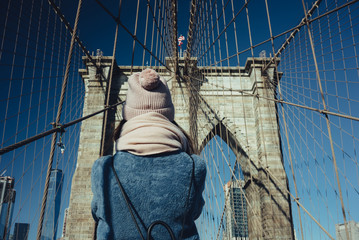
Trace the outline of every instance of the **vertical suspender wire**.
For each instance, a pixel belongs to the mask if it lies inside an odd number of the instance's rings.
[[[340,41],[340,45],[342,58],[342,62],[344,71],[344,78],[346,83],[346,87],[347,99],[351,99],[349,97],[348,80],[347,82],[348,76],[346,69],[347,64],[346,63],[344,53],[345,46],[343,46],[343,39],[342,32],[343,30],[340,23],[340,17],[338,12],[336,12],[337,21],[339,33]],[[336,97],[338,109],[339,113],[340,111],[340,107],[338,93],[338,84],[336,78],[336,73],[334,76],[335,81]],[[346,171],[345,158],[344,149],[342,148],[343,159],[344,171],[344,176],[346,176]],[[343,146],[343,131],[340,131],[341,142],[341,146]],[[348,101],[348,107],[350,116],[351,114],[351,108],[350,101]],[[342,120],[343,119],[339,118],[339,129],[342,129],[342,123],[341,125]],[[348,191],[346,191],[347,195],[347,205],[349,205],[349,202]],[[348,188],[347,181],[345,181],[345,184],[347,190]],[[348,210],[348,214],[350,217],[350,210]],[[337,0],[335,6],[337,7]]]
[[[1,144],[0,146],[3,147],[3,145],[5,137],[6,122],[8,109],[9,101],[10,101],[9,98],[10,98],[12,83],[11,78],[10,76],[10,81],[8,89],[7,102],[6,108],[4,116],[4,122],[3,133],[2,137]],[[7,10],[6,15],[4,29],[3,34],[2,41],[0,49],[0,59],[1,61],[3,50],[3,48],[5,40],[6,31],[7,27],[8,17],[10,11],[10,7],[11,1],[9,1]],[[1,163],[1,159],[0,157],[0,161]],[[12,56],[15,57],[15,56],[16,55]]]
[[[34,53],[34,59],[32,69],[32,75],[31,88],[30,92],[33,92],[35,88],[36,67],[39,61],[37,60],[38,58],[40,46],[39,47],[40,38],[40,34],[41,24],[43,16],[43,1],[41,1],[41,4],[39,8],[39,16],[37,20],[38,20],[37,30]],[[39,127],[39,123],[38,118],[39,120],[39,114],[37,114],[36,122],[35,133],[38,133]],[[29,104],[30,108],[33,104],[33,100],[35,102],[36,98],[31,95],[29,100]],[[33,159],[36,159],[38,156],[34,150],[33,153]],[[34,144],[34,148],[36,151],[38,142],[36,140]],[[38,191],[38,199],[42,198],[41,197],[41,191]],[[29,119],[31,115],[31,111],[29,111],[28,114],[28,119]],[[43,164],[41,162],[41,169],[42,169]],[[34,19],[35,24],[36,23],[36,19]],[[43,141],[43,146],[45,146],[45,144]],[[40,208],[40,204],[35,204],[39,206]],[[41,182],[40,185],[40,190],[41,188]],[[31,120],[28,120],[28,124],[29,122]],[[28,128],[27,128],[27,134],[28,132]],[[41,175],[42,175],[42,171],[41,170]],[[58,64],[57,67],[59,66]]]
[[[8,20],[10,9],[11,4],[11,0],[9,0],[6,13],[5,19],[3,27],[2,40],[1,39],[0,54],[0,62],[2,58],[4,44],[5,40],[6,33]]]
[[[40,84],[40,88],[38,89],[42,89],[44,85],[45,65],[45,61],[47,52],[49,25],[50,10],[50,6],[49,5],[48,8],[47,15],[45,11],[44,13],[44,17],[48,16],[47,17],[46,25],[45,40],[43,50],[42,62],[41,67]],[[46,165],[45,156],[45,150],[44,152],[45,146],[45,138],[43,138],[42,141],[43,147],[42,145],[41,162],[41,169],[45,169]],[[40,120],[41,104],[41,100],[43,96],[41,91],[38,98],[38,105],[37,116],[38,122],[37,120],[37,125],[39,125]],[[41,174],[41,181],[39,187],[41,189],[43,181],[42,182],[43,176],[43,174]],[[47,115],[49,114],[46,114],[43,122],[46,124],[47,120]],[[39,191],[39,200],[41,197],[41,191]],[[46,185],[46,177],[45,179],[45,183],[44,188]],[[42,128],[44,129],[47,127],[45,126]],[[50,154],[49,161],[51,157],[51,155]],[[47,112],[47,108],[45,111]],[[41,1],[44,2],[46,1]],[[56,145],[56,140],[55,143]]]
[[[238,47],[238,41],[236,29],[236,22],[235,20],[236,16],[234,12],[234,7],[233,0],[231,0],[231,4],[232,16],[234,36],[235,37],[236,53],[238,53],[239,52]],[[236,54],[237,59],[237,63],[239,76],[240,88],[243,89],[242,87],[242,83],[240,69],[240,63],[239,56],[240,55]],[[246,111],[244,105],[244,97],[245,97],[242,92],[241,96],[242,98],[242,104],[243,118],[246,119]],[[244,120],[245,135],[248,136],[247,125],[246,120]],[[248,152],[249,148],[248,137],[246,137],[246,150],[244,151]],[[232,102],[232,116],[234,119],[234,107]],[[240,160],[236,158],[235,163],[237,165],[239,165]],[[232,81],[230,81],[230,87],[232,90]],[[236,142],[236,148],[239,148],[237,141]],[[244,195],[247,202],[249,202],[247,199],[246,195]],[[231,95],[233,98],[233,93],[231,90]],[[241,179],[240,172],[239,174],[239,179]],[[250,178],[252,177],[251,174],[252,174],[250,171]],[[243,215],[243,223],[244,221],[244,213]],[[248,228],[248,222],[247,224],[247,230]],[[229,57],[228,54],[227,52],[227,57]],[[243,191],[242,187],[241,190]]]
[[[163,23],[164,13],[164,4],[165,6],[164,0],[161,0],[159,5],[159,9],[158,22],[159,23],[156,36],[156,45],[155,56],[157,57],[157,61],[155,61],[155,65],[153,66],[157,67],[157,63],[159,67],[161,63],[161,46],[162,46],[161,42],[160,38],[161,39],[163,29],[163,25],[161,28],[161,24]]]
[[[187,75],[188,70],[187,70],[190,58],[192,51],[192,44],[194,25],[194,21],[195,21],[194,17],[196,9],[196,0],[192,0],[191,2],[190,15],[190,20],[187,37],[187,50],[185,59],[184,72]]]
[[[81,8],[82,0],[79,0],[78,5],[75,21],[74,27],[71,40],[65,73],[62,85],[61,93],[60,98],[55,124],[58,125],[60,121],[62,110],[63,103],[66,90],[70,67],[73,51],[79,17]],[[51,171],[54,155],[56,145],[57,135],[56,131],[52,136],[51,148],[46,177],[43,196],[42,201],[40,216],[38,225],[37,236],[37,240],[40,240],[41,236],[42,228],[46,204],[49,185]]]
[[[151,43],[151,47],[150,52],[153,53],[153,47],[154,33],[155,25],[155,21],[157,10],[157,1],[155,1],[153,14],[152,25]],[[149,66],[152,67],[152,54],[150,54],[150,61]]]
[[[252,38],[250,21],[249,17],[248,4],[248,0],[245,0],[245,4],[246,16],[247,20],[248,30],[250,45],[251,54],[253,62],[254,65],[255,63],[253,47],[253,43]],[[268,170],[268,165],[267,154],[265,154],[265,158],[266,166],[263,168]],[[271,216],[273,220],[274,214],[272,204],[271,205]],[[255,69],[253,70],[254,76],[254,81],[257,81],[257,78]],[[259,123],[262,132],[264,132],[263,128],[263,124],[261,120]],[[260,143],[263,144],[264,152],[267,153],[266,149],[266,145],[264,142]],[[263,234],[263,230],[265,226],[264,227],[262,226],[262,228],[259,233],[254,233],[257,234]],[[263,224],[259,222],[261,220],[257,220],[258,224],[258,227],[262,225]],[[269,191],[270,199],[272,199],[272,193],[270,192]],[[257,218],[259,218],[261,213],[257,213]],[[259,117],[261,117],[261,110],[259,110]],[[257,98],[258,104],[260,106],[259,98],[258,100]],[[260,139],[260,141],[265,141],[264,140],[264,139]],[[254,99],[253,97],[253,101],[256,101],[255,97]],[[269,175],[268,178],[268,182],[270,182],[269,179]],[[257,91],[257,95],[259,95],[258,93]],[[254,236],[252,237],[256,237],[258,236]],[[275,234],[275,229],[274,232]]]
[[[281,105],[283,122],[284,124],[285,132],[287,141],[288,153],[290,161],[291,168],[294,186],[295,188],[295,195],[296,199],[300,199],[298,197],[298,192],[296,180],[295,176],[293,163],[292,159],[291,148],[288,135],[287,126],[284,110],[283,104],[279,104]],[[276,58],[275,55],[275,51],[273,37],[269,12],[268,6],[268,2],[269,1],[265,0],[266,9],[269,27],[271,42],[273,54],[274,58]],[[276,71],[276,76],[278,84],[278,89],[281,100],[282,98],[281,88],[280,84],[278,71],[278,67],[276,59],[272,62],[274,62]],[[297,208],[300,225],[301,233],[301,239],[303,240],[304,238],[302,222],[300,208],[298,202],[297,204]]]
[[[113,74],[114,70],[114,64],[115,60],[116,50],[118,35],[118,31],[120,20],[119,22],[121,9],[122,4],[122,0],[120,0],[119,4],[118,19],[116,26],[114,42],[112,58],[111,62],[111,66],[109,79],[107,84],[106,91],[105,107],[109,106],[110,96],[111,91]],[[102,135],[100,152],[100,156],[103,156],[105,153],[105,143],[107,126],[108,110],[104,112],[103,124]],[[132,66],[131,68],[131,73],[132,71]]]
[[[315,223],[324,231],[331,240],[335,240],[334,237],[332,237],[326,229],[321,225],[319,221],[315,219],[313,215],[300,203],[298,199],[296,199],[288,189],[284,186],[282,184],[267,168],[264,168],[264,172],[265,170],[267,174],[271,176],[272,180],[279,185],[282,185],[285,192],[287,192],[294,201],[300,205],[300,206]]]
[[[8,17],[10,10],[11,1],[9,1],[8,4],[6,14],[4,25],[2,36],[1,44],[0,49],[0,62],[2,58],[3,48],[5,40],[6,31],[7,27]],[[4,127],[3,134],[1,142],[2,143],[4,142],[5,134],[5,125]],[[0,164],[1,162],[2,156],[0,156]],[[2,144],[0,146],[1,147],[4,145]],[[6,120],[6,116],[5,114],[5,118]]]
[[[328,38],[329,42],[330,49],[327,50],[329,53],[331,62],[331,68],[332,66],[331,70],[330,65],[328,70],[326,69],[326,65],[327,64],[323,64],[323,74],[324,79],[328,79],[327,78],[326,74],[329,69],[334,72],[333,73],[333,78],[335,86],[335,90],[338,91],[337,87],[335,61],[334,57],[335,53],[333,45],[334,36],[337,34],[333,33],[332,32],[331,25],[332,23],[329,15],[326,16],[326,22],[325,20],[323,21],[325,25],[328,24],[327,31],[327,37],[325,38]],[[322,40],[321,25],[321,19],[318,19],[319,36],[320,36],[319,40],[321,44],[320,49],[322,53],[322,59],[323,63],[324,63],[325,59],[324,54],[325,48],[323,47],[324,43],[324,40]],[[328,1],[326,0],[325,1],[325,11],[329,11]],[[330,210],[329,212],[329,207],[326,208],[328,217],[327,219],[328,223],[330,222],[329,218]],[[322,146],[324,146],[323,141],[323,134],[321,134]],[[324,169],[326,165],[324,159],[325,159],[323,156],[323,163]],[[319,93],[318,96],[318,103],[320,102],[319,99]],[[338,118],[339,122],[341,121],[341,118]],[[322,124],[321,120],[319,124]],[[333,187],[333,188],[335,192],[334,185]],[[318,11],[318,16],[319,14],[319,9]],[[326,185],[325,183],[326,187],[327,189],[327,183]],[[324,148],[322,151],[324,152]],[[342,131],[339,132],[342,133]],[[338,220],[338,215],[337,218]],[[329,229],[329,224],[328,227]]]
[[[162,12],[161,21],[160,23],[161,29],[159,37],[159,51],[157,56],[159,60],[161,60],[163,63],[163,46],[165,46],[165,42],[161,39],[163,39],[162,36],[163,36],[165,32],[164,31],[166,27],[165,26],[165,20],[166,10],[166,6],[165,1],[162,6]],[[160,66],[160,63],[157,65]],[[161,43],[162,41],[162,45]],[[167,38],[166,39],[167,41]]]
[[[347,240],[349,240],[349,233],[347,223],[345,210],[343,198],[340,181],[338,172],[338,168],[336,160],[335,152],[334,148],[332,135],[330,123],[329,118],[327,114],[325,114],[326,123],[328,132],[328,138],[329,138],[332,155],[336,178],[338,186],[338,190],[341,204],[344,223],[346,235]],[[310,41],[311,49],[313,57],[316,73],[318,84],[320,91],[322,102],[324,110],[327,110],[327,107],[321,83],[321,79],[320,77],[318,65],[315,52],[313,40],[312,35],[310,29],[310,25],[308,21],[308,17],[306,14],[306,9],[304,1],[302,0],[303,9],[305,14],[305,19],[308,32],[308,36]]]
[[[221,41],[220,40],[219,21],[220,17],[218,14],[218,1],[215,1],[214,6],[213,6],[215,10],[215,17],[216,19],[215,24],[217,31],[217,37],[215,41],[216,42],[218,42],[218,51],[220,68],[221,77],[223,74],[223,65],[221,61],[222,57]],[[217,103],[217,108],[219,108],[220,107],[218,101],[215,101],[217,100],[213,98],[213,101],[216,103],[213,103],[213,106],[216,106]],[[218,87],[216,87],[216,91],[215,94],[216,96],[220,96],[220,91]],[[216,157],[218,164],[219,165],[220,165],[218,157],[218,148],[220,148],[221,147],[217,146],[216,151],[217,155]],[[218,83],[218,71],[215,72],[217,73],[215,79],[216,85],[220,85]],[[220,133],[217,133],[217,128],[215,128],[215,133],[214,131],[215,136],[220,136]],[[226,184],[224,183],[221,185],[223,186]],[[216,173],[220,176],[219,172]],[[217,193],[215,196],[217,197]]]
[[[227,1],[225,5],[224,6],[224,1],[222,0],[222,11],[224,28],[226,28],[227,25],[226,20],[226,15],[225,10],[230,0]],[[227,56],[227,67],[230,67],[229,54],[228,46],[228,42],[227,31],[226,30],[225,34],[226,58]],[[230,158],[230,148],[227,143],[227,150],[228,158],[229,160],[227,164],[229,169],[232,170]],[[234,164],[233,168],[233,172],[231,172],[230,182],[235,177],[234,174],[235,176],[234,170],[236,166],[236,158]],[[225,134],[226,134],[225,138],[227,139],[226,142],[229,143],[229,131],[227,127],[225,129]],[[236,228],[240,228],[240,226],[237,226],[241,223],[237,223],[235,216],[234,218],[234,222],[236,226]],[[224,100],[225,98],[224,94],[225,90],[226,89],[222,89],[222,96]],[[233,115],[233,101],[231,101],[232,109],[232,117]],[[244,209],[242,207],[242,216],[244,216],[243,213]],[[223,165],[223,169],[224,167],[224,162],[222,159]],[[221,133],[222,137],[224,133]],[[227,199],[226,198],[224,195],[224,199]],[[230,86],[231,84],[231,79],[230,81]],[[232,96],[232,91],[230,93]],[[235,194],[232,194],[232,198],[233,196]],[[236,180],[239,181],[239,179]],[[224,200],[224,201],[225,203],[226,201]],[[223,147],[222,150],[223,152]]]
[[[210,144],[212,148],[216,148],[215,153],[216,151],[216,157],[215,157],[213,152],[210,147],[208,147],[208,151],[214,165],[213,169],[218,171],[219,171],[218,164],[213,160],[215,159],[219,160],[218,152],[218,148],[222,147],[221,146],[216,137],[217,133],[217,129],[215,129],[209,133],[212,135],[212,140]],[[234,173],[235,169],[235,165],[233,169],[234,170],[230,169],[231,173],[231,182],[233,179],[238,180],[235,176]],[[223,158],[226,160],[228,167],[229,165],[230,168],[228,159],[227,159],[222,150],[221,151],[222,160]],[[223,180],[222,179],[220,174],[217,174],[218,177],[221,185],[223,186],[225,185]],[[247,196],[244,196],[251,210],[253,211],[252,209],[251,204],[246,197]],[[220,232],[221,225],[220,224],[218,231],[217,238],[215,239],[218,239]],[[216,201],[218,210],[220,208],[218,204],[218,198],[214,197]],[[213,181],[211,181],[213,190],[213,192],[217,192],[214,188],[216,187],[214,186],[213,185]],[[190,82],[190,87],[194,88],[192,84]],[[199,95],[198,90],[194,89],[194,91],[197,91]],[[226,204],[224,204],[224,208],[226,208]],[[203,102],[203,97],[200,97],[202,100]],[[220,135],[221,133],[217,134]],[[216,145],[213,144],[216,143]],[[221,222],[222,224],[222,219]]]
[[[213,15],[214,7],[217,3],[217,1],[214,1],[213,6],[212,5],[211,1],[209,1],[209,7],[211,10],[211,12],[210,21],[213,44],[215,44],[215,40],[216,42],[214,35],[215,35],[215,31],[214,30],[215,26],[213,22]],[[213,47],[213,61],[215,68],[215,73],[217,73],[216,54],[216,49],[217,48]],[[213,189],[212,194],[212,198],[215,199],[216,205],[217,203],[217,207],[219,210],[218,201],[218,200],[215,193],[215,189],[216,188],[212,187]],[[212,167],[214,163],[215,164],[216,164],[214,160],[213,153],[208,157],[210,157],[212,161]],[[213,176],[215,177],[214,181],[215,181],[217,177],[215,174],[215,172],[213,172]],[[220,182],[222,182],[220,177],[217,173]],[[212,103],[213,106],[215,106],[215,103]],[[212,152],[210,148],[208,150]],[[212,181],[212,185],[214,185],[213,183],[213,179]],[[210,222],[211,219],[210,218],[208,222]],[[213,134],[215,135],[215,131]],[[213,145],[213,142],[212,143],[211,145]],[[212,146],[212,147],[213,148],[215,146]],[[219,228],[218,233],[220,230]],[[213,206],[214,209],[215,206]],[[213,89],[212,90],[214,93]],[[209,197],[211,197],[210,195]],[[214,205],[214,203],[212,204]],[[202,57],[201,58],[202,60]],[[217,78],[216,79],[217,81]]]
[[[294,39],[295,35],[299,32],[300,28],[302,27],[308,16],[311,16],[316,8],[318,7],[322,0],[316,0],[315,4],[314,2],[311,9],[306,12],[305,11],[305,16],[297,26],[297,27],[294,28],[290,35],[281,46],[272,59],[273,59],[277,58],[290,42],[290,41]],[[266,66],[265,65],[264,70],[266,70],[272,62],[272,60],[270,60]]]
[[[158,57],[163,63],[164,59],[164,49],[167,45],[166,46],[166,42],[168,38],[166,36],[166,39],[163,39],[163,35],[165,35],[166,30],[166,15],[167,11],[166,2],[168,1],[164,1],[162,5],[162,9],[161,24],[161,29],[159,37],[159,48]],[[158,66],[160,66],[162,64],[159,62]]]
[[[200,19],[201,19],[200,23],[200,28],[197,32],[198,40],[199,38],[198,43],[199,47],[196,48],[196,56],[200,55],[198,54],[204,51],[206,44],[206,38],[204,37],[206,24],[205,18],[206,16],[205,14],[203,2],[202,2],[200,10]],[[200,65],[205,66],[206,66],[205,63],[206,58],[202,58],[201,60],[200,58]]]
[[[349,5],[348,7],[348,13],[350,25],[351,33],[353,37],[352,38],[354,49],[354,56],[358,56],[357,49],[356,45],[357,46],[359,46],[356,42],[354,36],[355,36],[354,32],[353,28],[354,30],[351,14],[351,10]],[[354,130],[353,121],[351,121],[351,128],[352,132],[351,136],[353,140],[354,152],[354,156],[355,154],[354,161],[355,159],[358,164],[357,158],[357,154],[356,153],[357,151],[355,145],[356,147],[354,135]],[[356,67],[358,76],[359,79],[359,67],[358,58],[355,58]],[[351,112],[351,108],[349,108],[349,114],[352,115]],[[358,166],[357,168],[357,175],[358,173]],[[358,186],[359,184],[359,177],[358,179]],[[349,97],[349,92],[348,94],[348,99]]]
[[[185,61],[184,66],[184,73],[186,81],[186,84],[187,90],[190,96],[189,97],[189,101],[190,101],[195,99],[195,95],[196,93],[192,90],[191,85],[191,81],[192,81],[189,75],[189,62],[192,52],[193,34],[196,20],[195,17],[197,9],[196,6],[196,0],[192,0],[191,3],[190,11],[190,15],[187,39],[187,49]],[[196,151],[198,151],[198,138],[197,127],[194,125],[198,123],[192,123],[193,117],[193,116],[198,113],[194,113],[196,107],[193,105],[199,103],[194,103],[192,104],[189,102],[189,129],[190,135],[192,139],[194,147],[195,147]]]
[[[156,13],[158,11],[157,21],[158,25],[156,30],[154,34],[156,35],[155,40],[156,44],[153,45],[155,45],[154,49],[155,53],[154,56],[158,57],[157,53],[158,49],[158,37],[160,30],[160,24],[161,20],[160,22],[161,16],[161,8],[162,0],[160,0],[160,2],[158,4],[158,9],[155,9]],[[154,61],[154,65],[152,66],[156,67],[157,65],[158,60],[154,57],[155,59]],[[153,53],[152,49],[151,51]],[[152,46],[150,47],[152,48]]]
[[[25,48],[25,54],[23,55],[27,56],[28,55],[29,47],[29,43],[30,39],[33,14],[34,5],[34,1],[32,1],[29,18],[29,23],[27,31],[27,38]],[[22,84],[21,90],[23,86],[23,84],[26,74],[25,75],[27,64],[27,58],[25,58],[24,63],[24,68],[22,71],[22,75],[21,79],[23,80],[21,86]],[[26,160],[27,152],[27,147],[25,147],[23,157],[23,169],[22,171],[24,172]],[[20,189],[20,195],[22,192],[23,184],[23,180],[21,183]],[[28,117],[27,122],[29,122],[30,118],[29,120],[30,112],[32,111],[28,111]],[[28,127],[26,133],[26,139],[28,136]],[[31,209],[31,202],[30,200],[29,209]],[[33,174],[31,180],[32,182],[33,180]],[[31,215],[29,211],[29,219]],[[22,90],[21,91],[21,96],[22,94]],[[19,111],[20,113],[20,109],[19,107]],[[22,199],[21,196],[20,199]],[[21,97],[20,100],[21,102]]]
[[[219,60],[222,60],[222,51],[220,37],[221,36],[219,31],[220,23],[220,18],[223,17],[225,23],[225,8],[228,4],[229,0],[228,0],[226,5],[224,5],[223,0],[221,2],[221,12],[222,13],[218,14],[218,2],[216,2],[215,8],[216,18],[217,34],[219,53]],[[216,150],[218,165],[220,164],[218,154],[218,150],[219,148],[222,154],[223,154],[223,141],[221,141],[221,146],[217,145]],[[222,156],[221,160],[222,164],[222,168],[224,181],[225,181],[223,187],[226,183],[225,164],[225,161],[223,161],[223,156]],[[235,232],[238,228],[237,222],[233,211],[232,210],[232,215],[231,217],[233,221],[233,226],[235,230]],[[224,134],[221,126],[218,130],[220,131],[215,134],[218,136],[224,139]],[[224,89],[222,89],[222,96],[217,86],[217,91],[216,95],[221,97],[224,98]],[[229,194],[232,199],[232,205],[234,204],[233,197],[233,191],[232,184],[230,190],[231,192],[232,190],[232,194]],[[222,61],[220,62],[221,76],[223,76],[223,65]],[[225,196],[223,196],[223,206],[226,205]],[[218,76],[216,73],[216,84],[219,85],[218,82]],[[222,107],[218,104],[218,111]],[[229,169],[230,167],[230,161],[226,161],[228,162]],[[224,84],[223,82],[223,78],[221,77],[222,84]],[[227,47],[227,37],[225,41]],[[229,62],[228,60],[227,67],[229,67]],[[218,191],[222,194],[221,190]],[[222,121],[218,121],[221,123],[222,125]],[[225,131],[228,131],[227,127]],[[219,226],[218,228],[221,226],[219,222]],[[226,25],[224,22],[224,26]],[[220,198],[221,202],[222,198]],[[230,208],[233,209],[235,208]]]
[[[16,54],[14,54],[12,57],[11,71],[9,81],[10,81],[9,86],[8,97],[6,107],[6,111],[4,125],[4,129],[3,136],[5,136],[6,120],[10,100],[9,100],[13,78],[15,64]],[[21,18],[23,18],[23,1],[21,1],[20,6],[19,12],[19,16],[17,21],[17,25],[15,41],[14,52],[15,53],[16,53],[18,46],[19,33],[21,22]],[[20,97],[18,105],[18,113],[16,123],[16,129],[15,131],[17,134],[18,130],[19,125],[20,111],[22,102],[23,82],[22,80],[20,90]],[[12,226],[11,221],[9,226],[7,228],[5,224],[4,233],[4,239],[8,238],[10,234],[10,230]],[[14,161],[16,158],[16,154],[15,156],[16,151],[13,151],[12,158],[11,172],[10,175],[11,176],[13,175]],[[22,194],[22,181],[21,184],[20,197]],[[15,138],[15,143],[17,140],[17,135],[16,133]],[[5,28],[4,31],[5,33]],[[16,187],[16,182],[15,185]]]
[[[137,2],[136,18],[135,23],[134,35],[133,44],[132,52],[131,65],[131,76],[133,72],[134,53],[135,51],[136,42],[138,21],[139,5],[139,0]],[[116,32],[116,40],[117,42],[117,33],[118,25],[117,23]],[[111,65],[112,67],[111,71],[111,75],[112,77],[113,69],[113,65]],[[113,60],[115,57],[115,52],[113,52]],[[116,48],[114,45],[114,49]],[[109,99],[108,97],[107,101]],[[114,43],[116,44],[116,42]],[[120,16],[120,13],[119,14]],[[108,96],[109,98],[109,95]],[[107,104],[108,106],[108,103]]]
[[[16,54],[15,54],[12,57],[11,71],[9,80],[10,80],[9,86],[8,97],[6,108],[6,111],[4,125],[4,134],[5,132],[6,127],[6,122],[7,118],[6,118],[9,106],[10,101],[9,98],[11,93],[13,78],[15,70],[13,69],[15,68]],[[17,23],[16,35],[14,43],[15,44],[14,49],[14,53],[15,53],[17,52],[19,40],[20,28],[21,22],[21,18],[23,18],[23,0],[20,5],[19,14],[18,20]],[[22,101],[23,83],[23,81],[21,81],[20,97],[18,109],[18,113],[16,127],[16,132],[17,134],[18,130],[19,122],[21,105]],[[14,161],[16,157],[15,155],[16,151],[14,151],[12,155],[12,164],[10,176],[13,175],[14,163]],[[16,142],[18,136],[16,133],[15,137],[14,141]]]
[[[235,17],[234,10],[233,0],[231,0],[231,8],[232,18],[229,22],[233,22],[233,29],[236,45],[236,52],[238,52],[238,47],[236,31]],[[238,165],[238,180],[241,181],[240,166],[239,162],[239,158],[237,155],[235,160],[233,168],[235,172],[235,170]],[[242,223],[238,223],[240,224],[240,228],[243,229],[243,225],[246,224],[248,229],[248,225],[245,222],[245,215],[244,210],[243,201],[241,201],[242,211]],[[225,32],[226,44],[227,59],[228,67],[230,66],[229,57],[228,45],[227,40],[227,32]],[[234,120],[234,105],[232,100],[232,117]],[[240,190],[244,195],[244,196],[246,200],[247,198],[241,186]],[[224,26],[227,26],[225,19],[225,12],[223,12],[224,18]],[[230,80],[229,84],[231,89],[232,89],[232,80]],[[230,95],[233,99],[233,91],[232,90],[230,91]],[[227,139],[229,138],[228,129],[226,129]],[[239,68],[239,57],[237,54],[237,62]],[[235,144],[235,148],[238,148],[238,144],[236,140]],[[239,72],[239,81],[241,81],[240,69]],[[228,158],[230,158],[229,147],[228,148]],[[242,93],[242,107],[243,105],[243,95]],[[222,6],[223,4],[223,0],[222,1]],[[244,115],[245,117],[245,112]]]
[[[30,12],[30,16],[28,34],[28,39],[30,39],[30,34],[33,18],[34,4],[34,0],[33,0]],[[33,180],[34,176],[34,165],[32,168],[31,177],[31,181],[30,186],[32,187]],[[29,220],[31,215],[32,204],[31,202],[32,198],[30,198],[29,203]],[[27,126],[31,125],[30,124],[30,115],[31,111],[28,111],[27,118]],[[26,133],[25,137],[28,138],[29,134],[29,127],[27,127],[26,132]],[[31,97],[30,95],[29,100],[29,106],[31,106],[32,95]],[[26,150],[27,150],[25,147],[24,159],[27,155]],[[33,85],[33,80],[32,83],[31,85]],[[23,79],[25,76],[24,74]],[[33,90],[29,91],[32,92],[32,91]],[[28,45],[28,40],[27,43]],[[35,147],[34,149],[36,149]]]
[[[227,6],[230,0],[227,1],[225,5],[224,6],[224,1],[222,0],[222,11],[224,27],[226,29],[227,27],[225,15],[225,9]],[[229,55],[228,42],[227,31],[224,32],[225,36],[226,49],[227,59],[227,65],[229,68],[230,64],[229,59]]]
[[[173,8],[172,3],[172,1],[168,1],[167,4],[166,8],[165,27],[165,31],[164,35],[167,36],[169,36],[169,38],[167,37],[165,41],[166,42],[165,47],[166,52],[164,50],[165,56],[173,56],[174,54],[174,50],[176,50],[172,47],[176,46],[173,44],[176,43],[174,36],[176,36],[176,34],[174,32],[175,29],[172,29],[175,27],[172,27],[174,22],[173,21],[171,12]],[[167,51],[167,46],[169,47],[169,51]]]
[[[178,75],[178,62],[179,56],[178,56],[177,37],[178,33],[177,22],[177,2],[176,0],[172,0],[171,4],[171,8],[172,16],[171,14],[173,27],[174,28],[172,39],[172,49],[173,47],[172,57],[173,57],[175,61],[175,66],[174,64],[175,70],[175,78],[177,81]]]
[[[147,43],[147,39],[148,23],[149,11],[150,7],[150,3],[148,1],[147,3],[146,19],[145,30],[145,31],[144,35],[145,33],[144,40],[144,45],[145,47]],[[143,49],[142,60],[142,70],[144,66],[145,64],[145,53],[146,53],[145,49]]]

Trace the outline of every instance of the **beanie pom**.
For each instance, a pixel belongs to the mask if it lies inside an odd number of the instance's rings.
[[[151,90],[157,87],[160,81],[160,77],[158,73],[155,70],[151,69],[146,69],[141,72],[139,77],[140,83],[143,88],[147,90]]]

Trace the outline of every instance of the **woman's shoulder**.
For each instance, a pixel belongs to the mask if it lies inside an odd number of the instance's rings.
[[[112,160],[113,156],[111,155],[106,155],[108,156],[103,156],[97,159],[93,164],[93,168],[97,168],[102,167],[105,165],[109,164]]]
[[[135,165],[140,168],[145,168],[159,164],[164,168],[167,164],[169,168],[173,168],[174,163],[178,169],[187,168],[189,162],[193,159],[195,168],[196,175],[201,176],[206,176],[206,165],[204,160],[199,156],[194,154],[190,155],[186,153],[181,151],[165,153],[154,155],[145,156],[141,156],[135,155],[125,151],[119,151],[113,156],[110,155],[101,157],[94,162],[92,169],[92,174],[101,174],[109,169],[113,160],[115,163],[115,168],[120,165],[124,168],[128,165],[133,167]]]
[[[195,163],[199,169],[206,169],[206,165],[204,160],[199,156],[195,154],[193,154],[191,155],[192,159],[196,162]]]
[[[105,170],[105,169],[109,169],[108,168],[112,162],[113,155],[107,155],[107,156],[103,156],[97,159],[93,164],[91,172],[92,177],[101,176]]]
[[[111,155],[103,156],[97,159],[93,164],[92,168],[95,169],[102,169],[112,163],[113,159],[114,158],[118,159],[119,158],[126,158],[126,159],[135,157],[135,155],[129,153],[124,151],[119,151],[118,153],[117,151],[115,155]]]
[[[195,175],[199,182],[203,183],[206,176],[206,174],[207,170],[205,161],[199,156],[194,154],[191,155],[191,156],[194,161],[195,165]]]

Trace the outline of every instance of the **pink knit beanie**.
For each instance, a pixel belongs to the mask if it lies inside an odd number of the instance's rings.
[[[125,120],[129,120],[132,118],[145,113],[152,112],[156,112],[161,114],[168,118],[170,122],[174,120],[174,107],[171,98],[170,92],[167,85],[166,81],[162,78],[159,75],[155,70],[149,69],[145,69],[140,73],[136,73],[129,77],[128,82],[128,89],[127,94],[126,101],[124,105],[122,113]]]

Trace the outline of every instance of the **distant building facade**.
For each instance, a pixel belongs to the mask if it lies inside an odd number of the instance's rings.
[[[51,172],[47,199],[46,204],[45,212],[41,236],[41,240],[55,240],[58,226],[59,222],[59,216],[61,201],[62,186],[63,180],[63,175],[62,170],[57,169],[53,169]]]
[[[12,219],[13,212],[16,194],[16,192],[14,188],[14,185],[15,179],[11,177],[0,177],[0,239],[4,240],[8,240],[10,236],[11,219]]]
[[[351,221],[347,222],[347,227],[349,235],[349,240],[355,240],[359,239],[359,223],[357,223],[354,221]],[[345,240],[347,239],[346,234],[345,227],[344,223],[340,224],[336,224],[335,226],[336,232],[336,239],[339,240]]]
[[[243,188],[244,184],[243,179],[238,181],[232,181],[227,183],[224,188],[226,199],[226,208],[225,212],[226,220],[226,227],[224,233],[224,240],[248,240],[249,238],[248,230],[247,207],[244,190]]]
[[[69,208],[67,208],[65,209],[64,218],[62,232],[62,237],[65,237],[66,231],[66,223],[68,215]]]
[[[30,226],[30,224],[26,223],[15,223],[15,226],[13,236],[13,240],[27,240],[28,238]]]

